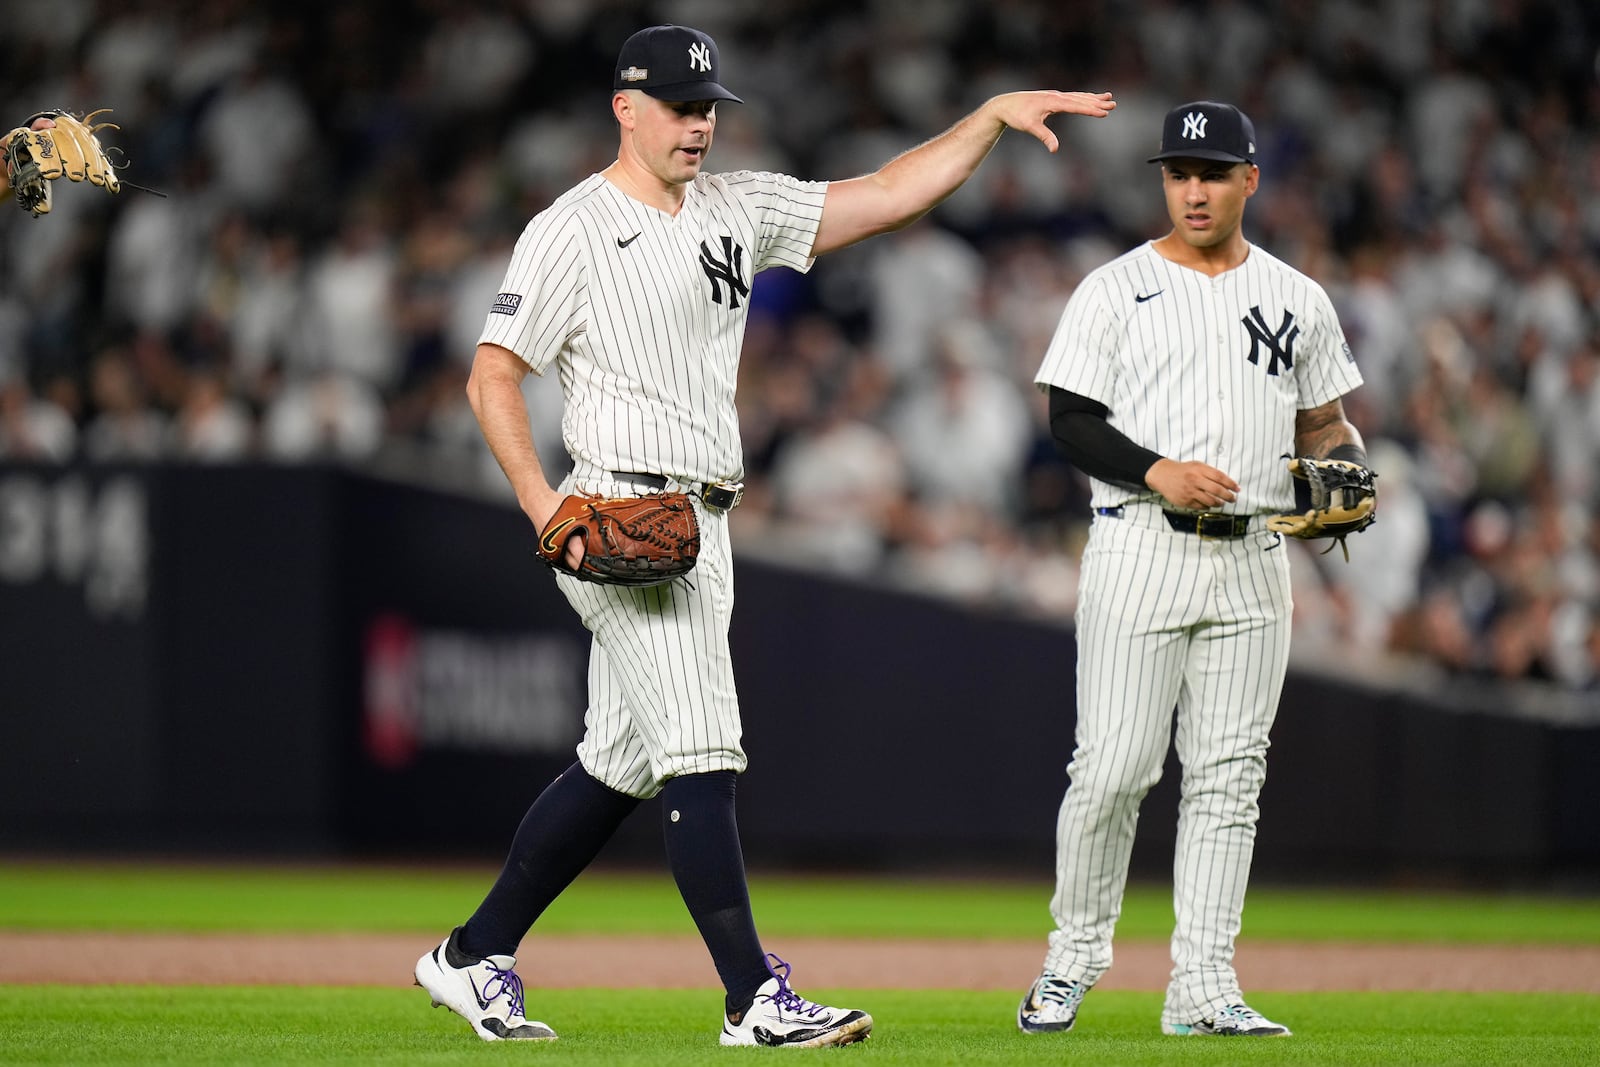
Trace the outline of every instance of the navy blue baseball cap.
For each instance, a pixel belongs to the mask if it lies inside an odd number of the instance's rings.
[[[1234,162],[1254,163],[1256,148],[1255,132],[1250,119],[1234,106],[1224,103],[1202,100],[1181,105],[1168,112],[1165,118],[1159,153],[1146,160],[1151,163],[1178,157]]]
[[[698,30],[678,25],[659,25],[640,30],[629,37],[620,50],[614,75],[613,90],[637,89],[659,99],[676,102],[710,100],[744,101],[719,84],[719,56],[717,46],[710,36]]]

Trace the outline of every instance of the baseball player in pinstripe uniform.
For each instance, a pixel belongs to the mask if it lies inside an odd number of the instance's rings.
[[[1027,1033],[1070,1030],[1085,994],[1109,968],[1140,802],[1161,774],[1176,712],[1176,745],[1183,771],[1174,874],[1174,965],[1160,1023],[1165,1034],[1279,1036],[1290,1032],[1246,1006],[1232,963],[1251,859],[1268,742],[1287,666],[1291,608],[1289,552],[1280,536],[1264,528],[1267,516],[1296,510],[1287,458],[1308,455],[1366,463],[1361,436],[1345,417],[1341,397],[1362,382],[1327,294],[1318,284],[1244,239],[1240,221],[1259,180],[1253,125],[1232,105],[1200,100],[1174,109],[1165,119],[1158,161],[1172,230],[1090,273],[1071,296],[1035,380],[1048,393],[1053,433],[1069,460],[1091,476],[1093,517],[1082,565],[1076,628],[1079,651],[1075,748],[1057,828],[1056,922],[1042,972],[1019,1005],[1018,1024]]]
[[[639,495],[671,488],[693,494],[703,542],[693,579],[641,589],[589,583],[559,573],[556,581],[593,635],[585,732],[574,763],[534,801],[516,834],[504,869],[473,916],[416,964],[417,982],[487,1039],[552,1039],[552,1028],[527,1018],[513,953],[535,920],[592,859],[641,799],[661,795],[668,864],[725,987],[722,1045],[843,1045],[868,1036],[871,1016],[804,1000],[789,985],[789,966],[762,948],[751,912],[735,816],[735,778],[746,766],[728,635],[735,593],[726,512],[738,503],[743,464],[734,391],[753,275],[773,265],[807,271],[816,256],[914,222],[968,179],[1007,127],[1030,132],[1054,152],[1058,142],[1044,120],[1056,113],[1104,116],[1115,106],[1108,93],[1023,92],[998,96],[942,134],[863,177],[824,184],[771,173],[703,173],[722,102],[739,100],[720,84],[718,51],[710,36],[685,26],[656,26],[629,37],[615,67],[611,108],[620,130],[618,159],[564,194],[527,224],[478,345],[467,391],[483,432],[535,530],[541,530],[567,494]],[[520,386],[528,372],[558,374],[564,396],[563,438],[575,466],[558,488],[551,488],[534,447]]]

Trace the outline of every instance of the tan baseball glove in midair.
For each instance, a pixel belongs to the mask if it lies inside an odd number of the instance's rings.
[[[62,110],[36,114],[5,135],[3,153],[8,176],[19,206],[37,218],[51,210],[53,181],[64,176],[74,182],[87,181],[115,195],[122,187],[114,167],[97,135],[100,130],[120,128],[112,123],[94,121],[109,111],[101,108],[80,118]],[[41,117],[49,117],[56,125],[42,129],[31,129],[32,124]]]

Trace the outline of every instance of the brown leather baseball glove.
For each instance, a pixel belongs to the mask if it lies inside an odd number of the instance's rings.
[[[52,181],[64,176],[74,182],[87,181],[114,194],[120,191],[121,185],[113,165],[96,134],[101,130],[119,128],[114,123],[93,121],[109,109],[100,109],[80,118],[63,111],[53,111],[36,114],[7,134],[0,150],[3,154],[9,180],[20,207],[37,217],[51,211]],[[31,129],[31,123],[42,117],[49,117],[56,125],[43,129]]]
[[[1343,549],[1345,560],[1350,560],[1345,538],[1370,526],[1375,520],[1376,497],[1375,472],[1359,464],[1345,460],[1300,457],[1289,460],[1288,469],[1293,476],[1305,482],[1309,492],[1309,508],[1301,513],[1273,516],[1267,520],[1267,528],[1285,535],[1307,540],[1328,538]],[[1331,543],[1326,551],[1331,551],[1335,545]]]
[[[690,498],[682,492],[662,492],[639,497],[607,498],[582,494],[568,495],[541,532],[537,547],[538,556],[553,569],[586,581],[625,586],[645,587],[663,584],[688,573],[696,565],[700,544],[698,521]],[[581,536],[585,555],[575,569],[566,560],[568,542],[573,536]]]

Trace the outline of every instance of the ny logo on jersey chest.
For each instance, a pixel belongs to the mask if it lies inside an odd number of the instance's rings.
[[[711,285],[711,296],[713,303],[723,304],[723,286],[727,291],[727,303],[730,310],[738,309],[741,299],[749,297],[750,285],[743,279],[743,248],[735,243],[731,236],[722,236],[721,241],[722,257],[720,261],[704,240],[700,244],[700,263]]]
[[[1252,365],[1259,365],[1262,347],[1271,351],[1266,370],[1269,376],[1278,376],[1280,366],[1292,370],[1294,345],[1300,331],[1294,320],[1293,314],[1286,309],[1280,324],[1275,331],[1269,327],[1259,306],[1252,306],[1250,314],[1241,320],[1250,337],[1251,345],[1248,360]]]

